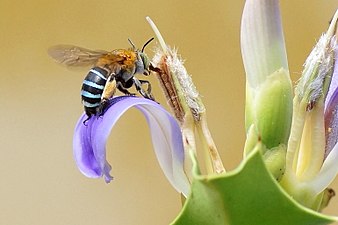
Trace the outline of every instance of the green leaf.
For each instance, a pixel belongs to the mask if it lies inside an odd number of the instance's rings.
[[[269,173],[266,168],[260,152],[255,148],[242,163],[237,169],[228,173],[220,175],[200,175],[195,158],[194,172],[194,178],[191,189],[191,193],[186,201],[182,211],[171,225],[270,225],[274,224],[279,225],[323,225],[338,221],[338,217],[330,217],[311,210],[302,206],[290,198]]]

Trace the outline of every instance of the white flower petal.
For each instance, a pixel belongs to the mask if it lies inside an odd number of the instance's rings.
[[[241,48],[245,70],[247,75],[247,79],[251,87],[256,87],[265,80],[266,77],[281,68],[288,70],[288,66],[281,20],[279,8],[279,0],[247,0],[243,12],[241,28]]]
[[[338,145],[337,143],[325,160],[320,171],[317,176],[313,179],[309,185],[313,186],[313,187],[317,194],[318,194],[325,190],[335,178],[338,172],[338,165],[337,167],[338,159]]]

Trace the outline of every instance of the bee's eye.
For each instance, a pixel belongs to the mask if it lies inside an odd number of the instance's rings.
[[[141,53],[140,56],[144,65],[144,68],[146,69],[150,68],[149,67],[150,62],[146,54],[145,53]]]

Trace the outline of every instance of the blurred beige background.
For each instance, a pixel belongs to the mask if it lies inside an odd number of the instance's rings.
[[[113,167],[112,173],[116,180],[107,186],[102,179],[94,180],[84,177],[75,166],[72,156],[72,137],[75,124],[82,111],[79,90],[87,69],[71,70],[56,64],[46,53],[48,47],[57,44],[73,44],[93,49],[109,49],[130,47],[126,38],[131,38],[137,46],[142,46],[144,42],[154,35],[144,18],[149,15],[157,24],[169,45],[178,47],[181,54],[186,60],[186,66],[202,96],[208,111],[209,126],[227,168],[232,170],[240,162],[244,139],[244,91],[245,77],[240,54],[239,37],[240,21],[244,0],[238,1],[169,1],[63,0],[53,1],[33,0],[29,1],[1,0],[0,5],[0,132],[1,155],[0,160],[0,225],[83,225],[104,224],[119,225],[152,224],[157,225],[170,223],[180,210],[180,198],[162,175],[154,155],[145,121],[138,111],[132,109],[119,121],[112,134],[108,145],[110,161]],[[336,0],[302,0],[298,1],[284,0],[281,5],[290,70],[294,81],[298,79],[304,61],[315,42],[326,28],[338,5]],[[156,79],[151,76],[155,97],[165,105],[165,101]],[[338,198],[336,197],[325,213],[338,215]],[[153,42],[146,52],[152,57]],[[334,185],[338,191],[338,181]]]

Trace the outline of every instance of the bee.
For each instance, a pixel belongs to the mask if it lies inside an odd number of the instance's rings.
[[[48,51],[49,55],[59,63],[68,66],[93,66],[89,71],[83,81],[81,91],[81,97],[85,112],[88,117],[84,123],[90,119],[92,115],[102,114],[103,111],[109,99],[114,96],[116,89],[127,95],[135,95],[135,93],[130,93],[128,89],[134,86],[139,93],[144,97],[153,100],[155,100],[151,92],[151,86],[150,81],[138,79],[134,76],[137,74],[142,74],[146,76],[150,75],[152,66],[148,57],[144,52],[145,47],[155,38],[150,38],[143,46],[141,50],[137,49],[131,40],[129,38],[128,40],[132,47],[128,49],[116,49],[112,51],[96,50],[91,50],[76,46],[70,45],[58,45],[51,47]],[[143,84],[147,84],[147,91],[142,88]]]

